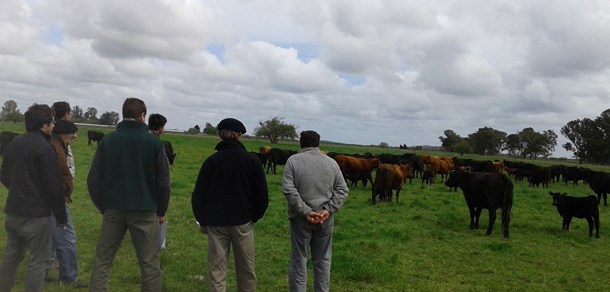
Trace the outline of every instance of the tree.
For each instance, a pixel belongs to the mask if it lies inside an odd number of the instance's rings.
[[[521,139],[518,134],[509,134],[505,139],[503,148],[501,149],[508,152],[508,155],[512,156],[516,156],[520,155],[523,148],[523,146],[521,143]]]
[[[82,109],[78,106],[74,106],[71,111],[72,113],[72,117],[73,119],[80,120],[84,119],[84,114]]]
[[[574,153],[574,156],[578,158],[580,163],[584,162],[601,163],[606,163],[610,162],[610,134],[610,109],[607,109],[598,117],[594,120],[586,118],[581,120],[579,119],[568,122],[565,126],[561,128],[561,132],[571,143],[564,144],[563,148]]]
[[[97,115],[98,110],[93,107],[89,107],[86,112],[85,112],[83,116],[85,120],[93,121],[97,121],[98,120]]]
[[[11,121],[15,123],[20,122],[24,120],[24,117],[17,108],[17,103],[13,100],[7,100],[4,104],[0,113],[0,119],[6,121]]]
[[[463,141],[458,142],[452,146],[452,152],[458,153],[461,155],[465,154],[466,153],[473,153],[473,148],[468,142],[463,139],[461,140]]]
[[[538,157],[549,157],[554,150],[557,143],[557,135],[551,130],[544,131],[543,133],[539,133],[535,131],[530,127],[526,128],[516,134],[519,136],[521,149],[520,148],[521,154],[520,152],[521,157],[526,158],[534,159]]]
[[[382,148],[388,148],[389,146],[390,145],[386,142],[380,142],[379,147]]]
[[[439,138],[441,142],[441,146],[447,151],[454,151],[453,148],[455,145],[463,141],[464,139],[457,134],[452,130],[448,130],[450,129],[444,131],[444,133],[445,137],[441,136],[439,136]]]
[[[259,121],[259,125],[254,131],[254,135],[257,137],[265,137],[269,139],[272,144],[277,144],[279,139],[295,139],[299,136],[296,133],[296,127],[293,125],[284,123],[282,117],[273,117],[272,119],[264,121]]]
[[[474,133],[468,135],[467,142],[473,147],[473,151],[475,154],[488,155],[498,155],[503,144],[503,141],[506,137],[506,133],[489,127],[483,127],[485,128],[480,128]]]
[[[100,124],[107,125],[116,125],[119,121],[119,114],[116,112],[112,111],[110,112],[106,112],[101,115],[99,120]]]
[[[203,130],[203,133],[210,135],[218,135],[218,131],[216,127],[215,127],[211,124],[208,122],[206,122],[206,124]]]

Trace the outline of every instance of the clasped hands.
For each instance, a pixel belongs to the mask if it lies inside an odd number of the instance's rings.
[[[309,222],[313,224],[321,224],[323,223],[329,218],[330,214],[328,210],[324,209],[318,212],[310,211],[305,219]]]

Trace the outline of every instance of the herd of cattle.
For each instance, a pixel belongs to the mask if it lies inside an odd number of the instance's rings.
[[[361,181],[364,188],[371,182],[371,201],[374,205],[378,200],[391,202],[394,190],[397,203],[403,186],[408,178],[411,184],[413,178],[421,178],[421,184],[433,184],[439,176],[441,181],[452,190],[462,189],[470,214],[470,229],[479,229],[479,218],[483,208],[489,211],[489,222],[486,234],[492,234],[497,208],[502,210],[501,224],[503,235],[508,238],[511,208],[513,203],[513,181],[527,181],[529,186],[548,188],[550,182],[559,182],[577,184],[581,181],[589,186],[597,196],[573,197],[566,194],[549,192],[553,199],[553,204],[563,219],[562,229],[568,231],[572,217],[587,219],[590,237],[594,226],[596,230],[596,237],[599,238],[599,211],[598,206],[602,200],[607,206],[607,195],[610,191],[610,173],[596,171],[586,168],[561,165],[542,166],[529,163],[505,160],[501,161],[466,159],[456,157],[450,158],[432,155],[421,155],[406,153],[400,155],[390,154],[346,154],[331,152],[324,152],[336,161],[342,172],[345,179],[354,187]],[[262,146],[256,154],[260,159],[268,174],[271,169],[276,174],[277,165],[285,165],[287,159],[297,151]],[[19,134],[3,130],[0,134],[0,155],[11,140]],[[99,143],[103,138],[105,133],[89,130],[87,134],[89,146],[93,140]],[[176,155],[170,142],[163,141],[168,161],[173,164]],[[376,175],[374,181],[372,174],[375,170]]]
[[[561,165],[544,166],[523,162],[506,160],[500,161],[465,159],[456,157],[450,158],[432,155],[421,155],[406,153],[400,155],[388,154],[345,154],[330,152],[325,153],[337,162],[347,182],[354,186],[361,182],[364,187],[371,183],[371,201],[373,205],[378,200],[391,202],[394,190],[397,202],[406,179],[420,178],[422,184],[433,184],[439,176],[441,181],[452,190],[462,189],[470,214],[470,229],[479,229],[479,218],[483,208],[489,211],[489,222],[486,234],[492,234],[497,208],[502,211],[501,224],[503,235],[508,238],[511,210],[513,203],[513,181],[528,181],[528,186],[548,188],[550,182],[560,182],[561,178],[566,186],[569,182],[575,185],[581,181],[589,186],[598,196],[580,197],[573,197],[566,194],[549,192],[559,213],[563,218],[563,230],[568,231],[569,225],[573,217],[586,219],[589,224],[589,237],[595,225],[597,239],[599,236],[599,205],[603,199],[605,206],[610,186],[610,173],[596,171],[586,168]],[[288,158],[297,152],[290,150],[285,150],[263,146],[257,153],[268,173],[271,168],[276,175],[276,166],[285,164]],[[372,174],[375,170],[376,174],[374,181]]]

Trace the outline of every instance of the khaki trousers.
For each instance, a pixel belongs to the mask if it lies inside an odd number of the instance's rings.
[[[229,253],[232,245],[233,250],[236,273],[238,291],[256,291],[255,258],[253,224],[250,222],[242,225],[217,227],[211,226],[208,227],[208,275],[210,283],[210,291],[218,292],[222,292],[226,291],[226,276]]]
[[[122,242],[127,231],[129,230],[139,263],[141,272],[141,291],[153,292],[162,291],[162,273],[160,267],[159,228],[158,218],[154,212],[150,211],[136,211],[114,210],[105,210],[99,239],[96,250],[96,254],[90,280],[89,291],[108,291],[108,282],[114,258]]]

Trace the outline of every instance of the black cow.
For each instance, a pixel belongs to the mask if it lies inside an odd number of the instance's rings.
[[[296,153],[296,151],[290,150],[284,150],[276,148],[271,148],[271,150],[269,154],[269,159],[267,167],[266,173],[269,173],[269,169],[272,168],[273,170],[273,174],[276,174],[276,166],[279,165],[285,165],[288,158],[292,155]]]
[[[492,233],[494,224],[496,219],[496,211],[499,207],[502,211],[502,221],[501,223],[504,237],[509,238],[509,231],[510,215],[513,202],[513,184],[511,180],[503,174],[495,173],[474,173],[454,171],[450,173],[449,179],[444,184],[449,187],[461,187],[470,212],[470,229],[479,229],[479,219],[482,209],[488,209],[489,213],[489,223],[486,234],[489,235]]]
[[[557,193],[549,192],[553,199],[553,206],[556,206],[558,212],[563,218],[562,228],[566,233],[569,229],[572,217],[580,218],[584,218],[587,220],[589,227],[589,237],[592,237],[593,224],[595,225],[596,233],[596,238],[599,238],[599,212],[598,203],[596,197],[592,195],[585,197],[575,197],[569,196],[565,193]]]
[[[168,141],[163,141],[162,139],[162,142],[164,146],[165,153],[168,159],[170,165],[173,165],[176,155],[176,153],[174,152],[172,144]]]
[[[103,138],[105,135],[104,133],[92,130],[89,130],[87,134],[88,136],[88,145],[92,145],[91,141],[96,141],[99,146],[99,143]]]
[[[2,155],[4,150],[5,150],[9,143],[16,137],[20,135],[19,133],[15,133],[10,131],[4,131],[0,132],[0,155]]]
[[[551,169],[548,167],[539,167],[532,172],[529,178],[529,185],[530,187],[534,186],[539,187],[541,183],[543,187],[548,188],[549,181],[551,180]]]
[[[589,186],[597,195],[598,202],[601,203],[602,196],[604,200],[604,206],[607,206],[607,194],[610,193],[610,173],[603,172],[590,170],[585,170],[583,174],[584,179],[589,185]]]

